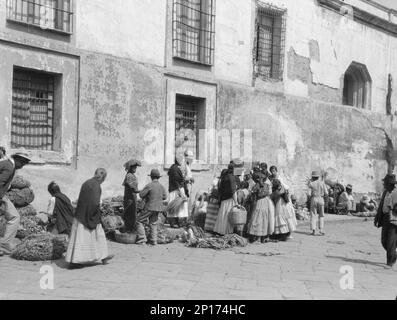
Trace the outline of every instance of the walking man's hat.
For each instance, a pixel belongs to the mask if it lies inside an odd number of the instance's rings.
[[[151,172],[149,176],[153,178],[160,178],[161,176],[159,170],[155,169],[154,169],[152,170],[151,171]]]
[[[346,187],[346,189],[351,190],[353,190],[353,186],[350,184],[349,183]]]

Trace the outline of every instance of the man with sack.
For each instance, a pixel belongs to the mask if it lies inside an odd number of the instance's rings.
[[[32,161],[25,153],[16,153],[10,158],[0,162],[0,215],[4,215],[7,222],[4,236],[0,240],[0,256],[11,254],[13,249],[11,242],[13,241],[17,233],[20,221],[20,216],[13,204],[9,199],[6,194],[10,188],[12,182],[15,175],[16,170],[22,169],[26,165]]]
[[[395,189],[397,184],[396,175],[388,175],[383,179],[384,189],[385,189],[382,198],[375,221],[375,226],[378,228],[382,228],[382,234],[381,239],[382,245],[387,252],[387,263],[388,267],[392,268],[396,268],[397,256],[396,250],[397,248],[397,190]]]

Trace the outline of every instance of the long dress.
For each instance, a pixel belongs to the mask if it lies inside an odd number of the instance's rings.
[[[219,187],[219,191],[221,203],[216,223],[214,228],[214,232],[223,235],[232,234],[234,231],[234,227],[230,221],[229,215],[234,206],[237,204],[234,200],[233,197],[237,189],[237,185],[236,178],[233,174],[231,170],[226,170],[222,176]]]

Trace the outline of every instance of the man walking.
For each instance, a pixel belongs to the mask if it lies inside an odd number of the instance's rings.
[[[375,226],[382,229],[382,233],[381,240],[383,248],[387,251],[387,263],[388,267],[392,268],[396,266],[397,258],[396,247],[397,249],[397,196],[396,183],[397,185],[396,175],[388,175],[383,179],[384,189],[385,189],[382,198],[375,221]]]
[[[8,158],[0,162],[0,215],[4,215],[7,222],[4,237],[0,239],[0,256],[11,254],[13,249],[11,242],[15,237],[19,228],[20,217],[18,212],[12,203],[8,198],[6,194],[8,191],[15,175],[16,170],[22,169],[26,165],[32,161],[25,153],[15,153],[9,160]]]
[[[325,205],[328,195],[328,191],[326,186],[324,182],[320,179],[321,175],[320,172],[314,171],[312,174],[312,182],[309,183],[309,187],[311,192],[310,197],[310,204],[311,224],[312,236],[316,236],[317,226],[319,226],[319,234],[324,237],[325,233],[324,231],[325,223],[325,215],[324,211]]]

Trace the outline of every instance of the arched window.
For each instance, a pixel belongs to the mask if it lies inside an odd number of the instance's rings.
[[[372,81],[368,71],[365,65],[355,62],[353,62],[349,67],[345,73],[344,78],[343,100],[343,104],[360,108],[370,109],[371,103],[371,89]]]

